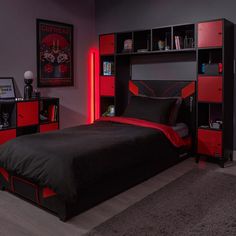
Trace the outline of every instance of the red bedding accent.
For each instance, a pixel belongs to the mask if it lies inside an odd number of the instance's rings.
[[[9,182],[9,176],[8,172],[4,169],[0,167],[0,173],[7,182]]]
[[[190,146],[191,141],[190,140],[189,138],[185,139],[183,139],[174,131],[172,127],[165,125],[157,123],[139,119],[134,118],[120,117],[102,117],[98,120],[103,121],[108,121],[126,124],[134,125],[142,127],[152,128],[160,131],[165,135],[172,144],[176,147]]]

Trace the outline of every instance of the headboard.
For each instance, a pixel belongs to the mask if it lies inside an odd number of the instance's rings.
[[[129,98],[132,94],[137,95],[142,95],[160,97],[182,97],[183,101],[179,114],[178,118],[178,122],[183,122],[187,124],[189,128],[192,135],[196,134],[195,133],[195,127],[196,123],[195,116],[196,112],[195,105],[195,82],[191,81],[179,81],[147,80],[129,80]]]

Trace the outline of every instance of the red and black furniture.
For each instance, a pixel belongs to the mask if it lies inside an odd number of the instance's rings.
[[[45,132],[51,131],[59,129],[59,98],[41,98],[38,100],[25,100],[21,101],[9,100],[1,100],[0,104],[1,124],[3,125],[0,131],[0,144],[2,144],[9,140],[21,135],[30,134],[40,132],[40,133]],[[4,117],[3,119],[4,114],[8,114],[7,123],[8,121],[8,126],[4,126]]]
[[[198,108],[197,117],[197,162],[201,155],[207,156],[220,162],[222,168],[228,159],[232,160],[233,150],[233,110],[234,64],[234,24],[224,19],[223,19],[197,23],[197,38],[198,69],[197,74],[198,78],[197,87],[198,94],[197,99]]]
[[[131,85],[129,81],[136,78],[138,73],[134,73],[133,65],[147,65],[146,69],[139,70],[138,79],[145,80],[169,80],[196,81],[197,92],[196,121],[195,131],[196,135],[195,142],[195,152],[197,156],[197,162],[201,156],[207,156],[209,160],[215,160],[220,161],[222,167],[228,159],[232,160],[233,146],[233,86],[234,68],[233,64],[234,46],[234,24],[224,19],[215,19],[217,20],[206,21],[193,24],[176,25],[156,28],[138,31],[122,32],[100,35],[100,114],[102,115],[109,105],[115,105],[116,115],[121,115],[124,111],[128,101],[128,93],[129,89],[135,89]],[[109,61],[114,63],[114,73],[110,76],[103,76],[103,61]],[[163,64],[171,62],[179,63],[180,66],[171,67],[164,72],[158,64]],[[128,39],[132,40],[133,45],[132,50],[124,51],[124,42]],[[167,50],[159,47],[158,41],[165,42],[165,46]],[[191,39],[191,44],[185,42],[186,37]],[[156,64],[152,68],[150,64]]]

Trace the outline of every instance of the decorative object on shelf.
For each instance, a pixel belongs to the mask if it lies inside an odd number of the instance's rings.
[[[37,88],[35,88],[32,95],[34,99],[35,98],[37,98],[35,99],[40,98],[40,90]]]
[[[194,48],[194,43],[193,38],[188,38],[186,35],[184,38],[184,46],[185,50],[187,48]]]
[[[205,64],[205,68],[203,73],[206,75],[217,75],[222,74],[223,69],[222,64],[223,63],[213,63],[209,64]]]
[[[105,113],[103,113],[103,116],[107,116],[112,117],[110,116],[115,116],[115,106],[114,105],[110,105]]]
[[[13,78],[9,77],[10,78],[6,77],[1,77],[0,80],[0,99],[10,99],[15,98],[15,89],[14,87]]]
[[[37,19],[37,63],[38,85],[40,87],[46,87],[69,86],[73,86],[73,25],[52,21]]]
[[[3,112],[2,114],[3,124],[3,128],[5,128],[9,127],[9,113],[7,112]]]
[[[160,50],[164,50],[165,46],[165,41],[161,40],[159,40],[158,43],[158,49]]]
[[[168,32],[166,32],[165,35],[165,50],[170,50],[170,46],[168,44],[168,39],[170,36]]]
[[[31,71],[26,71],[24,74],[24,80],[25,84],[24,89],[24,99],[30,99],[32,98],[32,94],[33,90],[32,84],[34,77],[33,72]]]
[[[131,39],[128,39],[124,40],[124,45],[123,52],[131,52],[133,48],[133,40]]]

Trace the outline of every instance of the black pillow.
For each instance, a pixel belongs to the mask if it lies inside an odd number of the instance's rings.
[[[182,98],[180,97],[178,98],[176,98],[176,102],[174,106],[172,107],[169,118],[169,125],[174,126],[176,125],[179,112],[180,108],[182,104]]]
[[[130,117],[154,122],[164,124],[169,124],[169,120],[171,109],[176,103],[176,98],[168,98],[164,99],[162,98],[139,96],[132,96],[128,105],[123,115],[123,117]]]

